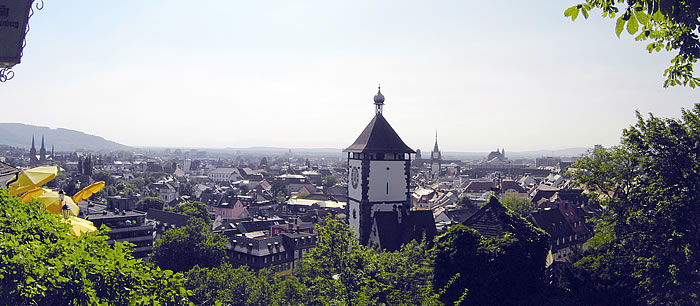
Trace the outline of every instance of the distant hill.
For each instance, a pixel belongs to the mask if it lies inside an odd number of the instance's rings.
[[[37,151],[40,149],[42,134],[45,138],[46,151],[50,151],[52,144],[57,152],[82,150],[93,151],[133,150],[133,148],[96,136],[73,130],[60,128],[56,129],[45,127],[29,125],[18,123],[0,123],[0,144],[4,144],[16,147],[30,148],[32,136],[35,136],[35,144]]]

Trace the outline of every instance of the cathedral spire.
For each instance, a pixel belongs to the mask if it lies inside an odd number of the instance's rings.
[[[38,164],[38,161],[36,155],[37,154],[36,152],[34,135],[32,135],[32,143],[31,148],[29,153],[30,161],[30,166],[34,166]]]
[[[46,159],[46,151],[45,146],[44,135],[42,135],[42,138],[40,152],[39,160],[42,162],[44,162]]]

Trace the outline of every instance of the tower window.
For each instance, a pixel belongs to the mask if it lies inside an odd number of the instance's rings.
[[[356,216],[356,209],[353,209],[353,214],[352,212],[353,216],[353,220],[354,219],[358,218]]]
[[[386,186],[386,194],[390,193],[389,192],[389,184],[387,181]]]

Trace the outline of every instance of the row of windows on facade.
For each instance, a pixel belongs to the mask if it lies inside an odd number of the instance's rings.
[[[270,263],[277,261],[285,260],[290,259],[290,255],[289,251],[284,253],[275,254],[262,257],[262,263],[264,264],[268,263],[268,258]],[[260,261],[259,257],[253,256],[244,256],[243,257],[241,253],[237,253],[236,256],[237,259],[241,259],[246,262],[255,263],[261,262]],[[305,253],[309,253],[310,249],[300,249],[294,251],[294,259],[298,259],[302,257]]]
[[[561,244],[567,243],[566,242],[566,238],[568,237],[564,237],[560,239],[558,237],[556,240],[556,245],[559,246],[561,240]],[[571,242],[575,239],[578,240],[577,234],[573,234],[575,235],[570,235],[568,238],[570,239],[567,241]]]
[[[349,157],[353,159],[361,159],[382,160],[410,160],[410,154],[406,153],[350,153]]]

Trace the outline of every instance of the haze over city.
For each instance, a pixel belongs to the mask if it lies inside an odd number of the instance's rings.
[[[380,82],[386,99],[385,116],[407,144],[415,149],[430,150],[437,129],[442,151],[486,151],[504,147],[509,151],[614,145],[619,142],[622,129],[636,122],[634,111],[678,118],[680,108],[691,108],[697,97],[690,88],[662,88],[663,74],[673,53],[648,54],[641,44],[628,35],[618,39],[613,30],[615,21],[593,12],[590,19],[571,22],[562,12],[577,1],[492,2],[438,1],[360,1],[331,3],[323,1],[288,2],[282,1],[251,2],[121,1],[72,4],[49,2],[32,19],[22,63],[14,68],[16,78],[0,86],[4,110],[0,115],[0,122],[14,122],[78,130],[131,146],[192,147],[249,147],[253,146],[343,148],[349,145],[373,115],[372,99]]]

